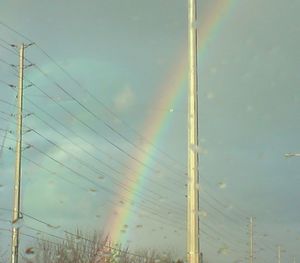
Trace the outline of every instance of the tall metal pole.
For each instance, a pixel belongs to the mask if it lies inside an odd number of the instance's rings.
[[[250,219],[249,231],[250,239],[250,255],[249,259],[250,263],[253,263],[253,219],[251,216]]]
[[[15,172],[14,193],[13,200],[14,198],[13,205],[13,211],[12,220],[13,224],[12,233],[11,260],[11,263],[18,263],[19,234],[19,227],[17,224],[20,219],[20,199],[21,177],[21,164],[22,142],[22,131],[23,109],[23,82],[24,60],[24,44],[22,44],[20,48],[19,55],[19,79],[17,100],[18,102],[17,125],[16,142],[16,157]]]
[[[296,263],[296,257],[294,255],[293,259],[293,263]]]
[[[281,261],[281,246],[278,246],[278,256],[277,254],[278,259],[278,263],[282,262]]]
[[[188,34],[189,56],[189,78],[188,113],[188,178],[187,211],[187,263],[197,263],[201,262],[200,256],[199,227],[199,195],[198,152],[195,150],[198,145],[198,92],[197,69],[197,28],[194,26],[197,19],[197,7],[196,0],[188,0]]]

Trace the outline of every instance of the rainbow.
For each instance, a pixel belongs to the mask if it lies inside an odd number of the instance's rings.
[[[136,194],[144,183],[147,175],[147,169],[146,167],[134,161],[129,164],[133,171],[138,171],[133,175],[126,174],[124,177],[125,178],[123,183],[129,191],[127,192],[121,191],[115,202],[126,199],[126,203],[118,209],[118,213],[112,212],[107,224],[107,228],[112,242],[124,244],[127,239],[127,234],[122,231],[123,226],[129,223],[132,216],[130,212],[130,207],[132,202],[137,200]],[[178,97],[182,92],[186,86],[187,78],[187,51],[184,51],[177,65],[168,75],[170,77],[159,89],[158,101],[155,108],[168,109],[172,108]],[[207,45],[207,44],[218,30],[221,18],[226,14],[236,0],[215,0],[216,4],[207,13],[204,19],[199,26],[199,35],[198,48],[200,58],[204,55]],[[158,141],[165,128],[166,119],[168,118],[169,114],[168,110],[158,111],[147,119],[145,120],[144,129],[141,133],[147,139],[152,142]],[[148,144],[143,152],[137,150],[135,154],[143,163],[147,164],[151,162],[151,157],[155,151],[154,147],[150,144]],[[133,180],[129,181],[125,179],[131,177]]]

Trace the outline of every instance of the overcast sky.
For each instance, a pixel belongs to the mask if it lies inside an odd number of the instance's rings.
[[[147,247],[173,249],[180,256],[184,255],[186,239],[185,230],[186,192],[184,171],[187,158],[187,80],[183,81],[180,93],[170,106],[157,104],[168,85],[179,85],[171,82],[177,70],[188,59],[183,57],[187,48],[187,1],[173,0],[106,0],[72,1],[2,0],[0,10],[1,21],[28,37],[44,50],[79,83],[74,82],[35,45],[26,49],[27,64],[32,62],[36,65],[25,70],[25,85],[32,81],[35,85],[24,90],[24,111],[32,114],[24,119],[24,130],[34,129],[24,135],[24,147],[30,143],[31,148],[23,151],[22,208],[24,212],[57,227],[48,227],[28,218],[22,224],[21,232],[36,235],[28,226],[61,236],[64,230],[73,230],[78,227],[86,231],[110,231],[107,221],[114,216],[118,217],[118,211],[126,200],[118,200],[115,194],[124,191],[119,183],[135,175],[136,171],[125,168],[135,162],[131,157],[139,158],[137,147],[148,149],[149,143],[154,144],[149,163],[130,209],[122,239],[133,247]],[[300,1],[258,0],[227,1],[223,0],[199,0],[199,36],[201,40],[201,24],[216,14],[217,7],[226,2],[229,7],[220,17],[217,25],[206,38],[207,46],[199,58],[199,102],[201,201],[201,244],[206,262],[245,262],[248,251],[247,227],[250,215],[255,217],[255,255],[259,262],[274,262],[276,255],[276,245],[281,244],[285,251],[283,255],[284,261],[291,261],[293,256],[299,259],[300,217],[299,206],[300,158],[283,158],[286,152],[300,152],[299,133],[300,126],[299,117],[299,15]],[[0,208],[11,208],[15,153],[6,147],[15,148],[15,119],[8,114],[15,113],[15,107],[2,101],[14,104],[16,92],[2,82],[0,96],[0,141],[2,146],[0,160]],[[18,45],[26,40],[0,24],[0,67],[0,80],[10,84],[18,84],[14,69],[3,62],[18,65],[18,59],[6,42]],[[145,121],[166,114],[160,134],[155,138],[145,138],[152,124]],[[11,235],[2,230],[0,235],[2,251],[8,249]],[[11,220],[11,212],[0,211],[0,220]],[[9,228],[11,224],[0,221],[1,228]],[[22,247],[31,240],[22,238]],[[58,88],[63,87],[73,98]],[[90,182],[77,175],[90,177]],[[94,118],[87,108],[100,119]],[[52,161],[49,156],[63,164]]]

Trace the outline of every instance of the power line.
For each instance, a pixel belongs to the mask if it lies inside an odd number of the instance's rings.
[[[90,97],[94,99],[108,112],[123,123],[123,124],[131,130],[149,143],[157,150],[166,156],[171,160],[172,160],[177,166],[179,161],[174,159],[172,156],[158,148],[146,138],[133,128],[126,122],[123,120],[115,113],[106,106],[104,102],[99,99],[87,89],[77,80],[63,67],[59,64],[37,43],[15,29],[5,23],[1,21],[0,20],[0,24],[9,30],[20,36],[30,42],[35,44],[36,47],[57,67],[70,79],[80,88],[86,92]],[[9,44],[8,42],[5,43]]]
[[[74,97],[71,98],[74,99]],[[39,69],[40,69],[40,68],[39,67]]]
[[[222,215],[226,217],[228,215],[225,214],[221,211],[215,207],[209,202],[207,200],[203,200],[207,203],[208,203],[209,206],[212,207]],[[233,218],[228,216],[228,218],[231,220],[235,220]]]
[[[2,83],[10,87],[11,88],[16,88],[16,86],[8,83],[8,82],[5,81],[0,79],[0,83]]]
[[[37,166],[38,164],[36,162],[32,161],[30,161],[36,164]],[[217,212],[219,212],[223,215],[225,214],[220,211]],[[49,169],[46,170],[49,172]],[[30,160],[28,158],[25,159]],[[42,166],[40,165],[39,165],[40,167]],[[207,202],[206,199],[205,202]],[[84,187],[83,189],[85,190]],[[209,202],[208,204],[210,205]],[[74,184],[73,182],[72,184]],[[229,219],[231,219],[230,217]],[[25,158],[25,157],[24,156],[24,158]],[[50,170],[50,172],[51,172],[51,171]],[[68,182],[69,182],[69,181],[68,180]],[[204,224],[205,226],[205,223]]]
[[[8,45],[14,47],[12,46],[16,46],[15,45],[2,38],[0,38],[0,42],[1,41]],[[0,23],[1,23],[1,22],[0,21]]]
[[[24,213],[22,212],[23,215],[36,221],[40,223],[45,225],[45,226],[49,227],[49,226],[53,228],[51,225],[52,224],[47,223],[47,222],[32,216],[26,213]],[[50,236],[55,237],[62,240],[66,240],[67,239],[48,233],[48,232],[25,225],[25,227],[26,227],[35,231],[37,231],[43,233],[44,233]],[[84,240],[89,241],[92,243],[94,243],[93,241],[85,237],[84,237],[78,233],[75,234],[65,230],[62,230],[64,233],[69,234],[76,237]],[[107,246],[107,245],[104,247],[110,248],[116,250],[123,251],[119,249],[112,246]],[[0,210],[12,211],[10,209],[2,208],[0,208]],[[131,255],[136,255],[132,253],[131,253]],[[0,228],[2,231],[3,229]],[[10,229],[9,231],[11,231]]]
[[[1,44],[0,45],[1,47],[6,50],[15,55],[18,55],[17,51],[11,49]]]
[[[78,233],[75,234],[65,230],[63,230],[64,233],[75,237],[78,239],[84,240],[89,242],[93,244],[97,244],[97,243],[90,239],[81,235]],[[121,252],[130,255],[142,258],[145,258],[141,256],[134,253],[128,252],[125,251],[115,247],[107,245],[102,245],[103,247],[111,249],[115,251]],[[30,227],[25,225],[25,227],[33,230],[36,231],[46,234],[46,235],[54,237],[60,239],[64,241],[68,241],[68,239],[60,237],[56,235],[51,234],[47,232],[36,228]]]
[[[172,160],[173,162],[174,163],[178,165],[178,160],[176,160],[170,155],[167,152],[163,151],[153,144],[150,140],[146,138],[136,130],[133,128],[126,122],[122,119],[108,107],[106,106],[104,102],[100,100],[86,88],[79,83],[67,70],[60,65],[43,49],[36,43],[35,44],[41,52],[59,68],[63,72],[80,88],[86,92],[89,96],[95,100],[108,112],[114,117],[122,122],[125,126],[131,130],[137,135],[147,142],[148,143],[155,149],[160,152],[164,155],[168,157],[168,159]]]
[[[70,171],[77,176],[89,182],[95,186],[101,189],[106,192],[115,196],[117,193],[102,186],[97,183],[88,177],[78,172],[72,168],[68,166],[67,166],[53,157],[37,148],[38,147],[32,146],[32,148],[43,155],[47,156],[47,157],[60,165],[64,167],[68,170]]]
[[[37,118],[46,125],[46,126],[50,128],[58,134],[60,135],[68,141],[73,145],[82,150],[88,155],[94,159],[100,162],[110,169],[116,173],[121,175],[122,173],[118,170],[115,168],[114,168],[103,161],[92,154],[88,152],[82,147],[75,143],[71,140],[65,135],[61,132],[59,131],[47,122],[38,116],[36,115],[34,116]],[[71,155],[72,157],[73,155],[75,159],[79,159],[71,153],[68,152],[58,145],[52,141],[48,138],[47,138],[39,132],[36,130],[32,130],[36,133],[50,143],[55,146],[59,148],[63,151]],[[165,186],[153,181],[151,178],[146,178],[150,181],[153,182],[157,185],[162,187],[166,190],[172,191],[173,193],[173,189],[170,189],[166,187]],[[94,167],[93,170],[97,170],[98,169]],[[150,190],[152,193],[154,192]],[[104,173],[103,171],[100,172]]]
[[[57,87],[61,90],[66,94],[82,108],[96,118],[105,124],[105,126],[111,130],[137,149],[141,150],[140,147],[131,142],[130,140],[119,132],[93,112],[77,99],[73,96],[65,89],[40,68],[29,60],[25,58],[26,61],[37,68],[39,72],[43,75]],[[104,136],[100,135],[97,131],[78,118],[68,110],[64,108],[69,114],[83,125],[95,133],[100,136],[106,141],[120,151],[129,157],[143,166],[147,167],[149,169],[155,170],[151,167],[135,157],[108,139]],[[156,160],[159,164],[164,166],[169,170],[173,171],[174,170],[167,165],[161,163]],[[49,97],[46,93],[45,93],[39,88],[43,93]],[[58,105],[62,107],[62,105],[58,104]],[[149,157],[153,158],[153,155]],[[146,153],[143,149],[142,151]],[[17,53],[14,54],[17,55]]]
[[[97,168],[93,166],[91,166],[77,157],[73,154],[65,150],[57,144],[50,140],[40,133],[33,129],[32,131],[34,132],[44,139],[49,143],[53,145],[62,151],[69,155],[83,165],[95,173],[99,175],[103,175],[107,176],[109,175],[102,171],[101,171]],[[115,183],[126,191],[130,192],[130,189],[129,189],[123,184],[119,182],[116,178],[112,177],[109,178],[116,182]],[[144,189],[147,190],[147,191],[160,197],[162,196],[150,189],[146,188]],[[144,197],[144,199],[145,200],[156,205],[157,205],[157,202],[151,200]],[[166,188],[165,187],[157,183],[156,182],[156,186],[160,186],[164,188]],[[140,195],[140,197],[143,197],[141,194],[137,193],[137,195]],[[168,206],[167,208],[168,210],[170,206]],[[175,211],[178,212],[178,211],[179,210]]]
[[[12,106],[17,109],[20,108],[18,106],[5,100],[1,99],[0,98],[0,102],[8,105]],[[25,109],[23,112],[28,113],[30,112],[27,112]]]
[[[204,202],[205,200],[205,204],[206,203],[211,207],[222,215],[229,218],[231,221],[234,220],[233,218],[228,216],[221,211],[215,207],[209,202],[205,199]]]
[[[228,215],[225,214],[221,211],[212,205],[206,200],[203,200],[207,203],[208,203],[209,206],[213,208],[222,215],[226,217]],[[232,222],[233,218],[229,217],[228,217]]]
[[[54,145],[60,149],[64,152],[68,154],[70,154],[70,153],[63,149],[53,142],[41,134],[34,130],[33,131],[35,132],[50,143]],[[166,210],[174,212],[180,214],[177,206],[172,208],[173,207],[167,206],[164,208],[164,207],[160,205],[159,207],[163,208]],[[155,200],[146,199],[145,197],[141,196],[141,198],[142,198],[148,202],[154,204],[156,207],[157,205],[157,201]],[[113,178],[116,183],[116,184],[120,186],[127,191],[130,191],[130,189],[127,189],[125,185],[125,188],[123,184],[118,182],[119,181]],[[98,174],[101,173],[106,175],[104,172],[100,171],[96,168],[94,168]],[[82,162],[80,159],[76,158],[76,159],[82,163]],[[27,143],[25,144],[29,145],[31,144]],[[0,119],[4,119],[2,118],[0,117]],[[45,154],[44,151],[43,153]]]
[[[30,99],[25,96],[25,100],[27,100],[30,104],[34,106],[53,120],[58,123],[65,129],[79,138],[91,147],[97,149],[95,150],[100,151],[104,154],[106,155],[108,154],[104,152],[104,150],[98,147],[94,144],[92,144],[89,142],[84,138],[77,133],[72,130],[56,118],[40,107],[36,104]],[[113,160],[127,169],[132,171],[133,172],[137,172],[134,170],[130,167],[122,162],[121,162],[117,160]],[[46,96],[47,96],[57,104],[58,104],[59,107],[63,108],[64,112],[66,110],[64,106],[61,105],[56,102],[47,94]],[[36,117],[44,123],[46,122],[40,117],[36,113],[35,117]],[[61,132],[60,132],[56,129],[52,127],[51,129],[52,129],[61,135]],[[110,166],[109,168],[112,170],[116,170],[116,169]],[[181,187],[182,185],[182,184],[178,182],[177,182]],[[49,124],[45,124],[49,127],[51,126]],[[99,160],[100,159],[96,157],[97,161],[99,161]],[[99,162],[102,162],[103,164],[103,160]],[[94,157],[93,157],[94,159],[96,158]]]
[[[209,229],[216,233],[217,233],[218,236],[222,236],[223,235],[219,233],[221,232],[215,232],[217,231],[213,228],[209,226],[205,223],[204,222],[204,226],[208,227]],[[229,238],[224,236],[224,240],[229,240],[227,239]],[[228,242],[229,243],[230,243],[234,246],[237,245],[232,243],[231,242],[232,241]],[[45,222],[43,221],[42,221],[43,223]],[[49,223],[48,226],[50,225]]]
[[[100,134],[96,131],[96,130],[92,128],[85,122],[84,122],[80,119],[73,113],[64,106],[60,104],[56,101],[43,90],[35,84],[31,82],[31,84],[37,88],[39,90],[46,96],[66,112],[74,119],[78,121],[84,126],[98,135]],[[25,96],[25,99],[31,103],[33,105],[52,119],[63,126],[66,129],[70,131],[69,127],[67,129],[66,126],[60,122],[57,118],[55,118],[32,101]],[[132,159],[137,161],[140,162],[140,160],[138,160],[126,151],[122,150],[124,149],[118,149],[120,150]],[[74,134],[87,143],[86,139],[84,139],[73,131],[71,131]],[[105,136],[99,135],[106,141],[111,145],[111,141],[104,137]],[[151,167],[148,166],[146,167],[150,169],[155,172],[157,171]],[[177,181],[173,179],[173,180],[181,186],[183,185]],[[128,169],[132,170],[133,169],[127,166],[124,166]],[[123,166],[125,165],[121,162],[117,162],[119,163]],[[181,180],[184,177],[180,176],[179,176]],[[92,145],[93,148],[95,148],[95,145]],[[112,146],[115,146],[114,142]],[[174,176],[174,173],[171,174]],[[91,145],[90,143],[87,144]],[[96,149],[100,150],[99,148]],[[117,148],[119,148],[118,145]]]
[[[71,112],[62,105],[58,103],[45,92],[38,87],[38,86],[33,83],[31,84],[36,87],[48,97],[52,100],[60,107],[74,118],[78,119],[77,118],[72,112]],[[51,115],[45,111],[40,107],[38,106],[25,96],[25,99],[30,102],[30,104],[34,105],[36,107],[41,111],[46,114],[57,122],[61,124],[63,127],[67,129],[64,124],[63,124],[56,119],[58,118],[55,118]],[[92,128],[91,128],[85,123],[84,125],[91,129],[95,132],[96,131]],[[82,123],[81,119],[80,122]],[[81,139],[83,138],[81,137],[80,137]],[[87,141],[85,140],[84,140],[85,142]],[[94,144],[93,147],[95,147]],[[97,148],[98,150],[100,149],[98,148]],[[174,189],[170,190],[173,191],[173,190]],[[41,119],[40,117],[39,119]],[[69,128],[68,130],[70,130]],[[74,133],[73,131],[72,133]],[[78,134],[77,136],[79,136]],[[150,178],[149,180],[151,180]],[[128,169],[128,166],[127,167]],[[181,184],[180,185],[181,187]]]
[[[119,134],[118,131],[116,131],[119,136],[123,136]],[[92,112],[89,113],[94,114]],[[74,97],[71,98],[74,99]],[[76,97],[75,100],[76,102]],[[39,69],[40,69],[40,68],[39,67]],[[48,74],[48,76],[49,76],[49,75]],[[95,118],[95,115],[94,116]],[[124,139],[124,138],[123,137],[123,139]]]
[[[125,141],[141,151],[148,154],[149,155],[149,153],[145,152],[146,151],[134,143],[131,142],[127,137],[123,135],[106,122],[88,108],[71,94],[59,84],[48,75],[50,74],[45,73],[42,69],[35,64],[30,61],[31,60],[26,59],[29,63],[37,68],[39,72],[43,75],[57,87],[70,97],[74,101],[85,110],[93,116],[100,121],[104,123],[105,126],[125,140]],[[165,166],[168,170],[172,170],[173,172],[173,168],[163,163],[159,162],[153,156],[149,156],[153,159],[161,165]],[[129,156],[133,159],[138,162],[143,166],[147,166],[146,164],[139,160],[135,158],[132,158],[134,156]],[[110,142],[113,146],[124,153],[121,148],[111,142]],[[106,140],[108,139],[102,136],[102,137]],[[151,170],[151,167],[147,167],[150,168]]]
[[[50,59],[52,58],[48,55]],[[17,31],[14,32],[19,33]],[[24,37],[23,33],[22,36]],[[46,53],[45,53],[46,55],[48,54]],[[95,96],[92,97],[95,98]],[[58,63],[57,65],[59,66]],[[70,76],[72,77],[71,74]],[[79,81],[78,83],[80,84]],[[106,107],[105,104],[104,106]],[[1,24],[3,24],[2,22]],[[112,112],[111,114],[113,114]],[[215,200],[217,200],[216,198]],[[10,27],[10,29],[11,29],[11,28]],[[7,41],[7,43],[8,43],[8,42]],[[37,46],[38,46],[38,45],[37,44]],[[54,60],[54,62],[55,62],[55,61]],[[62,67],[62,69],[63,69],[63,68]],[[109,110],[109,109],[108,108],[108,110]]]
[[[14,65],[9,63],[5,60],[1,58],[0,57],[0,62],[1,62],[6,65],[12,68],[16,66]]]
[[[138,207],[146,209],[149,213],[149,210],[154,217],[151,219],[161,223],[165,223],[166,219],[169,225],[173,226],[172,225],[178,229],[182,229],[181,228],[180,222],[183,222],[179,218],[177,222],[176,218],[172,217],[173,220],[167,219],[165,218],[157,212],[151,207],[148,206],[143,203],[138,204],[140,205],[135,205],[138,209]],[[24,159],[32,163],[45,170],[51,174],[56,176],[71,184],[80,188],[80,189],[85,191],[85,187],[84,189],[80,184],[79,186],[75,183],[61,176],[57,175],[57,173],[53,172],[49,169],[42,166],[36,162],[32,160],[27,157],[23,156]],[[114,196],[116,194],[114,191],[100,185],[91,180],[89,180],[90,183],[100,188],[104,191]],[[107,201],[115,205],[119,205],[119,203],[114,201],[109,200]],[[132,212],[136,212],[135,209],[130,206],[128,209],[134,211]],[[4,147],[10,150],[12,149],[8,147],[7,147]],[[78,173],[78,176],[82,176],[82,174]],[[62,164],[62,166],[66,167],[66,166]],[[125,196],[124,198],[123,196],[124,200],[126,200]],[[170,212],[173,209],[169,209]],[[158,208],[161,206],[157,206]],[[43,153],[42,151],[39,152]],[[12,140],[14,139],[9,139]]]

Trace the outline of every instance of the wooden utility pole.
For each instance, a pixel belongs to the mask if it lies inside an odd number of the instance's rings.
[[[19,234],[19,229],[18,222],[21,218],[20,213],[20,199],[21,177],[21,165],[22,143],[22,136],[23,106],[23,83],[24,61],[24,51],[25,47],[23,43],[20,48],[19,55],[19,79],[17,101],[18,108],[17,119],[16,146],[16,155],[15,174],[13,204],[13,210],[12,221],[13,225],[12,230],[12,234],[11,257],[11,263],[18,263]]]
[[[189,51],[188,50],[189,57],[189,81],[188,104],[188,177],[187,210],[187,263],[197,263],[201,262],[200,256],[199,219],[199,182],[198,151],[194,150],[199,147],[198,142],[198,91],[197,68],[197,29],[195,26],[197,18],[197,0],[188,0],[188,35]]]

